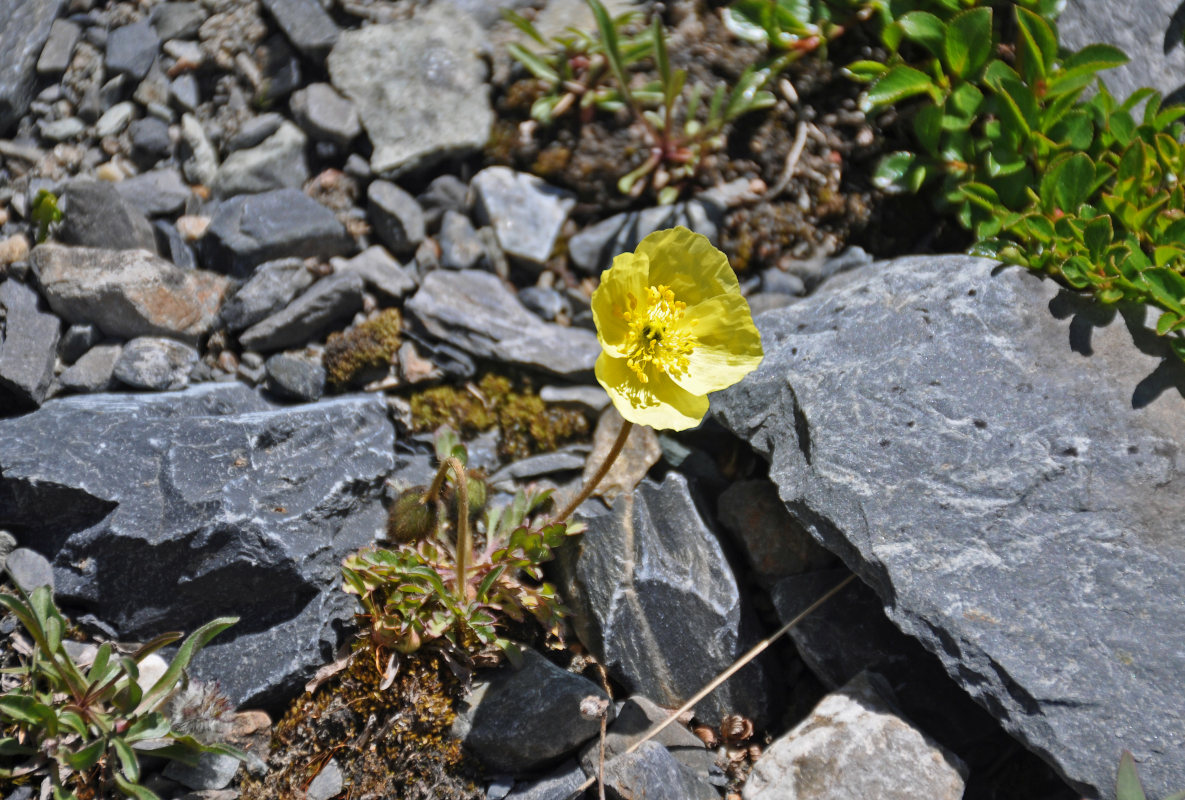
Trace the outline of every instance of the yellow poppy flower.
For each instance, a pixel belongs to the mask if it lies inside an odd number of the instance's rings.
[[[633,252],[617,255],[592,296],[592,311],[602,349],[594,370],[621,415],[628,421],[658,429],[684,430],[698,425],[709,408],[707,394],[731,386],[759,365],[763,357],[760,335],[726,256],[702,236],[682,227],[650,233]]]

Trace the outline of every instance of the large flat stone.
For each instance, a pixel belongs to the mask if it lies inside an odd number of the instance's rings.
[[[64,4],[64,0],[0,0],[0,136],[5,136],[25,113],[31,100],[36,74],[36,63],[49,36],[52,25]]]
[[[0,345],[0,414],[35,408],[44,400],[52,379],[61,326],[59,318],[41,309],[37,292],[32,288],[13,280],[0,281]]]
[[[1100,308],[1024,270],[961,256],[911,258],[875,264],[835,277],[804,301],[757,317],[767,355],[762,366],[738,385],[712,398],[716,416],[771,460],[771,475],[794,518],[876,590],[892,621],[939,656],[949,674],[1012,733],[1089,797],[1113,797],[1119,750],[1132,750],[1149,794],[1164,795],[1185,785],[1185,538],[1180,521],[1185,515],[1185,397],[1185,368],[1147,328],[1156,316],[1144,307]]]

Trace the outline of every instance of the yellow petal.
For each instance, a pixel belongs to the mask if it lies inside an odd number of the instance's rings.
[[[648,285],[664,285],[672,289],[676,298],[691,307],[706,299],[728,293],[739,293],[739,283],[724,253],[713,246],[707,238],[682,226],[656,232],[644,238],[635,252],[648,257],[649,267]]]
[[[761,337],[753,321],[748,303],[738,292],[709,299],[687,310],[686,319],[696,337],[696,345],[688,355],[688,369],[676,379],[677,383],[692,394],[702,395],[728,387],[739,381],[761,363],[763,356]]]
[[[621,313],[631,310],[630,296],[634,297],[634,302],[640,305],[645,300],[649,265],[647,256],[633,253],[624,253],[615,257],[611,268],[602,272],[600,284],[591,296],[591,308],[599,339],[603,349],[615,356],[622,357],[627,355],[622,348],[628,332],[628,323]]]
[[[615,407],[625,420],[657,429],[683,430],[694,427],[701,422],[709,407],[708,399],[686,391],[657,369],[648,371],[648,382],[643,383],[622,358],[614,358],[604,351],[598,358],[595,365],[596,377],[609,395]]]

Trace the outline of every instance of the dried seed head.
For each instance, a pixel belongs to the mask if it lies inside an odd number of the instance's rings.
[[[731,714],[724,717],[721,723],[720,728],[722,739],[728,743],[738,743],[749,739],[753,733],[753,723],[748,719],[738,714]]]
[[[436,529],[437,519],[436,504],[423,501],[428,487],[416,487],[402,492],[390,509],[387,528],[388,538],[394,542],[407,543],[423,540],[432,535]]]
[[[599,697],[590,695],[582,699],[580,703],[579,708],[581,715],[588,719],[599,719],[605,716],[607,712],[609,703],[606,699]]]
[[[703,741],[706,747],[713,750],[718,744],[718,737],[715,730],[710,726],[703,724],[698,724],[692,727],[692,732]]]

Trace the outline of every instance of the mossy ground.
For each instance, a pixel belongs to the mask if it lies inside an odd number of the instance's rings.
[[[477,782],[480,776],[477,766],[462,752],[460,742],[450,736],[460,684],[438,656],[423,654],[404,656],[393,684],[386,691],[380,688],[382,677],[369,650],[355,656],[349,666],[310,694],[306,693],[293,702],[274,730],[266,777],[245,779],[240,787],[242,800],[290,800],[304,796],[305,789],[332,757],[338,762],[349,797],[389,800],[476,800],[484,795]]]
[[[393,308],[380,311],[366,321],[340,332],[330,333],[322,359],[330,385],[336,389],[341,389],[369,378],[381,377],[385,375],[399,347],[402,318],[399,310]]]

